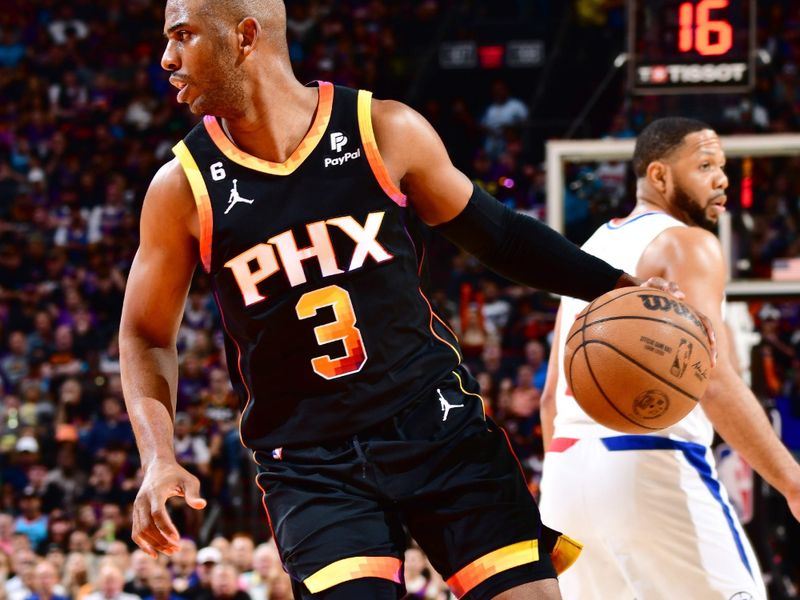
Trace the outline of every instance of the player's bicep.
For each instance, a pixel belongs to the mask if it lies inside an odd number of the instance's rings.
[[[377,102],[374,108],[374,125],[378,144],[387,166],[397,175],[403,189],[420,218],[429,225],[436,225],[451,220],[464,209],[472,193],[472,184],[468,177],[454,166],[440,137],[423,116],[405,105],[394,102]]]
[[[717,239],[711,234],[701,230],[694,229],[683,231],[676,235],[672,247],[668,249],[665,270],[665,278],[677,282],[686,295],[686,300],[693,306],[711,318],[716,328],[722,319],[721,307],[724,300],[725,286],[725,265],[720,245]]]
[[[193,217],[193,202],[190,191],[185,190],[173,171],[171,175],[160,172],[153,181],[144,201],[140,227],[140,245],[132,265],[126,288],[121,328],[124,334],[142,338],[153,345],[166,346],[173,343],[180,323],[191,279],[198,261],[197,243],[191,232],[190,222]]]

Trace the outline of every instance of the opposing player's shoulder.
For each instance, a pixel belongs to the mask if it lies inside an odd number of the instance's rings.
[[[665,230],[655,239],[651,245],[655,251],[663,252],[668,257],[674,257],[679,256],[683,259],[689,259],[693,257],[711,259],[722,258],[722,250],[719,240],[712,232],[699,227],[691,226],[689,227],[672,227]]]

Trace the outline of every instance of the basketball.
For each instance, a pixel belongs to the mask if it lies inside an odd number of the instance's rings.
[[[611,291],[596,299],[579,314],[569,332],[565,347],[564,368],[569,387],[575,399],[587,414],[602,425],[626,433],[650,433],[669,427],[685,417],[698,403],[708,385],[711,366],[711,356],[706,332],[694,309],[667,293],[653,288],[628,287]]]

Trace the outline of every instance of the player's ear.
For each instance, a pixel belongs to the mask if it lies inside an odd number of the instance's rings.
[[[261,25],[259,21],[252,17],[246,17],[237,25],[238,48],[243,58],[246,57],[255,50],[256,45],[261,35]]]
[[[646,178],[653,187],[662,194],[666,194],[669,186],[669,178],[670,174],[668,165],[660,161],[653,161],[648,165],[646,173]]]

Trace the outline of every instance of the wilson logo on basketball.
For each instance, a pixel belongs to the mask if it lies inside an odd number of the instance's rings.
[[[641,294],[638,296],[641,300],[645,309],[656,312],[672,312],[689,320],[702,329],[703,325],[691,309],[679,302],[663,296],[647,294]]]

